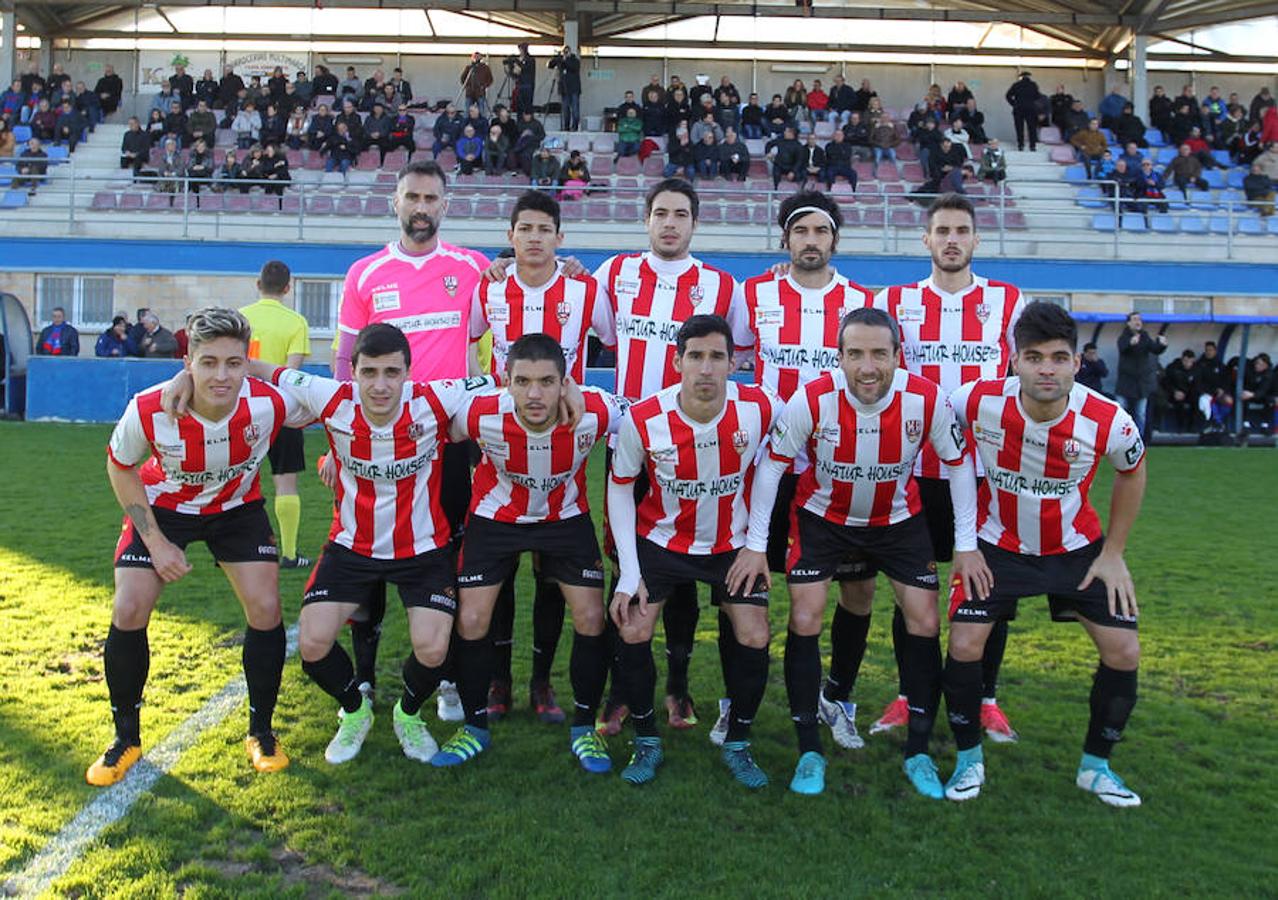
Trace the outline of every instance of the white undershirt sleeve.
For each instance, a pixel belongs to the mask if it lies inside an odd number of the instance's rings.
[[[746,538],[746,549],[766,553],[772,512],[775,503],[780,481],[788,466],[787,461],[779,460],[766,452],[756,466],[750,500],[749,526]]]
[[[637,555],[636,530],[637,517],[634,496],[634,485],[630,483],[618,483],[609,476],[607,490],[608,516],[619,563],[619,576],[615,592],[634,595],[638,588],[641,576]]]
[[[965,453],[961,462],[950,469],[949,485],[954,513],[954,551],[966,552],[977,549],[977,532],[976,528],[977,508],[977,488],[974,464],[971,454]]]

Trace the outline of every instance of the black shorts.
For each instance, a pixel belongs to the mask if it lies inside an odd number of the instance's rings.
[[[804,509],[795,509],[795,536],[788,561],[787,582],[794,584],[819,582],[832,578],[840,564],[846,562],[852,567],[850,581],[873,578],[881,568],[890,578],[907,585],[936,591],[939,586],[936,566],[923,516],[917,515],[896,524],[872,527],[857,527],[834,524]]]
[[[538,570],[541,579],[572,586],[604,588],[603,564],[593,523],[588,513],[559,521],[520,524],[501,522],[475,515],[469,516],[459,559],[457,581],[459,588],[500,585],[515,573],[521,552],[530,551],[539,553]]]
[[[151,508],[162,534],[182,550],[194,542],[203,541],[219,563],[279,562],[278,548],[263,502],[259,499],[216,514],[204,515],[188,515],[157,507]],[[150,553],[130,519],[126,515],[115,553],[115,568],[153,568]]]
[[[794,516],[794,500],[799,476],[794,473],[784,473],[781,478],[770,521],[768,543],[766,553],[770,571],[778,573],[786,573],[791,541],[791,529]],[[833,575],[834,581],[845,582],[863,580],[874,575],[873,570],[866,576],[864,562],[853,555],[839,563]]]
[[[369,607],[374,598],[383,596],[387,584],[395,585],[405,608],[428,608],[455,615],[457,605],[454,556],[451,548],[445,547],[405,559],[381,559],[364,556],[330,541],[323,549],[312,571],[304,592],[302,604],[321,602],[351,603]]]
[[[284,475],[303,471],[306,467],[304,453],[304,432],[300,429],[281,427],[267,454],[273,475]]]
[[[994,585],[991,595],[983,601],[966,597],[961,585],[951,585],[950,621],[988,623],[1014,616],[1019,598],[1047,594],[1051,618],[1055,621],[1077,621],[1080,617],[1101,626],[1129,629],[1137,629],[1137,618],[1109,614],[1106,585],[1097,578],[1084,592],[1077,588],[1103,547],[1103,540],[1064,554],[1036,556],[1013,553],[981,540],[978,545],[993,575]]]
[[[917,485],[925,519],[937,562],[951,562],[953,558],[954,532],[954,511],[948,480],[916,477],[915,481]],[[982,476],[978,481],[978,487],[985,481]]]
[[[471,469],[479,460],[479,447],[473,440],[457,443],[445,443],[442,447],[439,463],[441,471],[440,505],[449,523],[455,546],[464,532],[468,510],[471,502],[472,478]]]
[[[736,550],[716,554],[700,555],[683,554],[670,551],[645,538],[639,537],[637,541],[638,558],[641,576],[647,589],[649,602],[662,602],[669,598],[674,588],[682,584],[698,581],[710,585],[716,602],[763,606],[768,606],[769,592],[761,580],[752,591],[733,595],[726,592],[726,576],[737,555]]]

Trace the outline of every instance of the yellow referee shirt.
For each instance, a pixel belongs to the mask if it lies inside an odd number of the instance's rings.
[[[309,325],[302,315],[284,306],[279,300],[272,298],[263,298],[239,310],[250,322],[252,332],[248,357],[279,366],[285,365],[290,354],[299,354],[305,356],[310,354]]]

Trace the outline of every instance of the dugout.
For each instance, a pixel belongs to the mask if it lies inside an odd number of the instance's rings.
[[[25,413],[28,364],[33,355],[34,341],[32,327],[24,306],[16,296],[8,293],[0,293],[0,385],[0,394],[3,398],[3,417],[20,417]]]

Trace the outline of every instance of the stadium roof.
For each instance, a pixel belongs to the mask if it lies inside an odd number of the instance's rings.
[[[1193,30],[1278,14],[1278,3],[1259,0],[959,0],[819,0],[804,9],[805,0],[723,0],[717,3],[622,0],[432,0],[429,10],[457,13],[476,21],[475,37],[497,38],[526,33],[534,43],[558,42],[566,17],[578,20],[580,43],[589,45],[624,39],[635,31],[703,16],[794,17],[799,14],[828,19],[900,21],[923,23],[1002,23],[1025,27],[1066,46],[1057,52],[1109,60],[1122,53],[1136,33],[1185,45],[1184,50],[1204,50],[1180,39]],[[422,0],[126,0],[109,3],[87,3],[74,0],[0,0],[0,6],[14,6],[19,23],[28,34],[68,39],[119,36],[118,16],[137,12],[166,19],[166,11],[194,7],[236,9],[288,8],[414,10],[424,12]],[[174,26],[168,33],[174,37],[212,37]],[[262,33],[236,32],[221,30],[217,37],[260,37]],[[1246,58],[1205,47],[1208,53],[1224,60]],[[500,26],[504,36],[477,26]],[[653,40],[653,46],[669,41]]]

